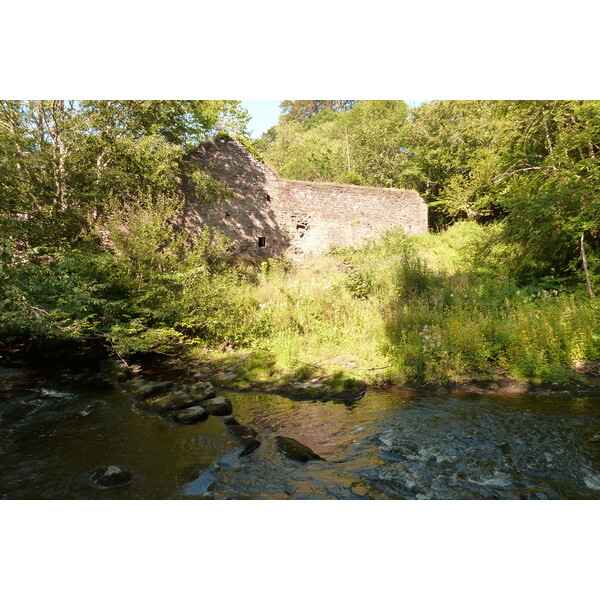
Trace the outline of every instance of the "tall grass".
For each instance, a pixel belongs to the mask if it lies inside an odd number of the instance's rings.
[[[580,366],[600,359],[600,304],[575,290],[567,292],[547,281],[537,287],[521,287],[512,279],[506,257],[510,249],[495,247],[493,252],[481,250],[494,232],[473,223],[460,223],[441,233],[408,238],[399,231],[391,231],[380,239],[357,248],[339,250],[295,267],[274,260],[263,264],[253,281],[247,281],[234,289],[238,303],[255,308],[247,317],[260,323],[253,338],[246,340],[248,368],[242,367],[248,378],[294,378],[316,376],[365,380],[371,384],[417,382],[453,382],[501,375],[543,381],[573,381]],[[258,355],[269,368],[257,368]]]

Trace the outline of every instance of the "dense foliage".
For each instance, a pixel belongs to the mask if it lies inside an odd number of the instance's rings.
[[[558,276],[522,287],[511,276],[502,254],[481,254],[481,246],[494,232],[478,223],[462,221],[440,233],[409,237],[397,230],[357,248],[337,250],[298,269],[286,270],[283,263],[271,263],[262,272],[260,285],[242,284],[237,294],[253,299],[265,324],[251,345],[258,349],[246,356],[241,370],[248,381],[295,378],[301,373],[311,377],[325,376],[340,380],[360,379],[374,383],[415,381],[424,382],[453,382],[497,375],[563,383],[578,377],[578,372],[600,360],[600,302],[586,297],[585,290],[571,291]],[[239,355],[228,360],[240,364]]]
[[[180,207],[179,187],[182,174],[188,174],[199,194],[217,198],[223,187],[202,173],[191,171],[183,158],[187,150],[219,133],[244,136],[248,117],[237,101],[29,101],[1,101],[0,108],[0,327],[4,338],[23,335],[36,339],[86,339],[100,336],[115,349],[125,351],[174,347],[188,334],[211,340],[227,331],[226,337],[233,335],[221,313],[230,303],[221,296],[238,274],[229,264],[223,241],[210,242],[210,232],[195,240],[175,231],[175,217]]]
[[[498,374],[545,380],[567,380],[600,359],[599,301],[593,297],[600,281],[600,166],[600,101],[435,101],[411,108],[403,101],[283,101],[281,122],[253,145],[286,178],[417,189],[428,203],[435,233],[409,239],[397,231],[357,248],[336,251],[299,269],[279,260],[256,265],[230,253],[227,239],[209,230],[192,238],[177,228],[181,178],[186,176],[200,198],[218,200],[230,191],[185,161],[185,153],[201,141],[222,133],[238,136],[255,153],[246,135],[247,115],[236,101],[1,101],[0,110],[0,352],[15,340],[99,342],[122,356],[146,351],[214,356],[219,348],[236,349],[232,358],[250,381],[328,374],[343,381],[446,381]]]

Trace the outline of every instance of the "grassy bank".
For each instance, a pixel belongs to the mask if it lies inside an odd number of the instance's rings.
[[[506,377],[545,383],[574,381],[600,361],[600,302],[587,297],[583,284],[554,276],[526,279],[527,269],[511,260],[511,248],[500,243],[497,229],[463,221],[438,234],[407,237],[397,230],[357,248],[338,250],[298,265],[272,260],[256,265],[235,258],[227,250],[227,242],[212,243],[208,234],[198,240],[185,240],[156,217],[137,210],[129,236],[115,237],[111,251],[65,250],[51,254],[36,250],[5,256],[1,267],[0,353],[10,345],[10,339],[25,339],[33,344],[101,341],[109,351],[125,358],[148,352],[185,357],[191,367],[205,369],[231,386],[269,388],[309,382],[309,386],[295,388],[304,393],[352,393],[365,385],[451,383]]]
[[[542,382],[573,382],[585,367],[600,359],[600,303],[586,297],[582,290],[564,287],[564,281],[550,277],[531,285],[518,285],[510,273],[509,261],[497,244],[494,252],[485,251],[485,238],[491,231],[473,223],[460,223],[442,233],[410,238],[393,231],[379,240],[351,250],[339,250],[296,267],[275,261],[264,262],[255,281],[244,283],[235,289],[238,304],[255,307],[250,317],[259,332],[242,352],[231,349],[213,351],[198,348],[191,353],[196,360],[214,360],[223,368],[235,368],[242,386],[276,381],[282,383],[310,379],[329,384],[336,392],[360,379],[371,385],[436,382],[449,383],[505,377]]]

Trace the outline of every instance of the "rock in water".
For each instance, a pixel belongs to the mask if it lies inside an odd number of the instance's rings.
[[[132,477],[131,473],[124,471],[119,467],[114,465],[106,467],[97,467],[90,476],[90,479],[99,486],[105,488],[113,488],[128,485],[131,481]]]
[[[184,390],[176,390],[162,395],[146,399],[143,404],[147,408],[160,414],[170,411],[181,410],[196,405],[198,400],[193,398]]]
[[[240,457],[249,455],[259,447],[261,443],[257,438],[257,432],[250,426],[240,424],[233,416],[226,416],[223,420],[229,431],[242,445],[244,447],[238,456]]]
[[[250,454],[260,447],[261,443],[258,439],[254,438],[247,438],[242,441],[244,447],[238,455],[239,457],[246,456]]]
[[[287,458],[298,461],[305,462],[312,460],[325,460],[308,447],[294,439],[283,436],[278,436],[275,438],[279,452]]]
[[[167,391],[173,388],[173,382],[166,381],[160,382],[146,381],[142,380],[140,381],[134,380],[132,383],[134,387],[134,393],[142,396],[142,398],[147,398]]]
[[[193,406],[188,408],[178,411],[172,413],[172,417],[176,422],[184,424],[192,424],[197,422],[206,420],[209,416],[209,413],[203,408],[199,406]]]
[[[227,399],[223,397],[217,397],[206,400],[202,403],[202,407],[207,410],[209,414],[216,416],[224,416],[232,414],[232,407],[231,402]]]
[[[206,400],[212,398],[216,397],[214,386],[209,382],[200,382],[192,385],[188,388],[189,394],[194,398],[200,401]]]

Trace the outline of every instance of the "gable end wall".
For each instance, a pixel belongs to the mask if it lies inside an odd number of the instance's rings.
[[[259,258],[287,256],[300,261],[306,256],[320,254],[332,247],[358,244],[366,239],[378,236],[395,226],[400,225],[409,233],[423,233],[427,231],[427,205],[415,191],[285,180],[280,178],[267,166],[254,158],[236,139],[219,139],[202,145],[189,156],[190,160],[217,180],[229,186],[236,194],[228,199],[211,203],[198,200],[188,182],[184,182],[183,190],[186,200],[184,212],[184,227],[192,233],[205,225],[218,229],[235,242],[236,249]],[[258,237],[265,237],[265,247],[258,247]]]

